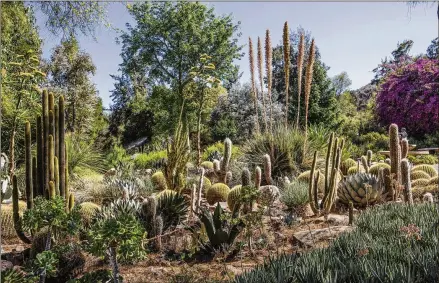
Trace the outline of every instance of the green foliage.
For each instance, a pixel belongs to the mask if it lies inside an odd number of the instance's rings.
[[[280,190],[280,201],[287,206],[289,210],[293,210],[297,208],[301,207],[307,204],[309,199],[308,198],[308,184],[309,183],[297,180],[294,180],[284,188]]]
[[[153,151],[148,153],[140,154],[136,155],[134,162],[136,168],[143,169],[148,169],[155,168],[155,164],[167,157],[166,149],[161,151]]]
[[[79,210],[77,206],[70,212],[66,212],[66,203],[64,198],[58,195],[51,199],[46,199],[40,196],[36,197],[34,200],[34,207],[25,211],[23,217],[23,227],[30,231],[39,231],[45,227],[49,227],[56,230],[58,232],[64,231],[71,235],[75,234],[78,231],[81,221]]]
[[[35,271],[36,270],[37,270],[37,274],[44,272],[48,278],[56,276],[58,263],[59,260],[54,252],[50,251],[44,251],[41,253],[37,254],[36,258],[33,263]]]
[[[120,163],[127,163],[131,162],[131,158],[130,157],[122,146],[114,145],[113,144],[112,150],[111,148],[108,154],[107,153],[106,159],[107,163],[114,168],[115,167]]]
[[[245,154],[245,159],[249,164],[262,166],[261,157],[267,153],[270,155],[272,170],[272,178],[275,179],[282,176],[296,174],[311,167],[312,159],[312,155],[315,150],[325,150],[327,136],[327,131],[319,127],[312,130],[313,126],[310,127],[310,136],[306,143],[306,147],[304,152],[305,135],[302,131],[292,128],[286,129],[282,126],[277,126],[274,130],[272,135],[268,133],[260,135],[248,140],[243,146],[243,150]],[[326,139],[322,138],[326,136]]]
[[[433,165],[438,163],[438,157],[433,155],[417,155],[419,156],[408,155],[407,157],[409,161],[415,165],[422,164],[428,164]]]
[[[203,160],[207,160],[212,161],[210,157],[216,154],[218,158],[214,158],[218,160],[222,157],[222,153],[224,152],[224,143],[219,141],[209,146],[205,149],[204,150],[202,157]],[[231,159],[236,159],[240,158],[243,154],[238,146],[232,144],[232,151]]]
[[[25,274],[22,272],[14,268],[11,268],[1,272],[1,283],[19,283],[17,282],[24,283],[32,283],[37,282],[38,278],[32,274]]]
[[[67,283],[104,283],[108,282],[112,280],[112,274],[110,270],[104,269],[101,269],[97,270],[85,273],[81,278],[69,280]],[[120,282],[123,282],[123,278],[119,275]]]
[[[100,152],[96,149],[94,145],[82,139],[82,135],[75,133],[70,133],[66,135],[65,140],[66,152],[68,152],[68,170],[69,174],[75,173],[77,168],[81,167],[90,169],[96,172],[103,173],[105,172],[104,162],[104,158]]]
[[[97,256],[102,256],[111,248],[116,249],[117,259],[124,263],[131,263],[144,258],[146,254],[142,246],[143,241],[147,234],[133,212],[139,210],[131,207],[127,202],[122,201],[108,206],[103,207],[98,214],[96,222],[92,225],[91,229],[87,232],[88,243],[87,250]]]
[[[329,248],[316,250],[300,254],[284,255],[276,259],[271,260],[249,272],[236,277],[233,281],[237,283],[266,282],[270,283],[279,282],[365,282],[367,277],[367,282],[436,282],[439,275],[437,267],[439,263],[439,256],[436,248],[439,243],[437,224],[437,211],[434,204],[426,204],[411,206],[400,204],[391,203],[364,211],[355,222],[357,228],[349,233],[343,234],[331,244]]]
[[[166,233],[165,232],[175,228],[178,225],[182,223],[186,220],[189,206],[189,204],[184,195],[178,194],[164,194],[157,198],[157,202],[156,213],[161,215],[163,222],[163,226],[162,233]]]

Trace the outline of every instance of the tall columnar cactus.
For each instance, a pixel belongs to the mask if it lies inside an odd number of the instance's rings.
[[[272,181],[271,172],[271,160],[269,155],[267,154],[265,154],[263,158],[264,160],[264,172],[265,178],[267,185],[271,185]]]
[[[45,177],[44,168],[44,161],[43,154],[44,150],[43,135],[42,124],[42,120],[41,116],[37,116],[37,131],[36,135],[37,135],[36,139],[37,143],[37,173],[38,195],[44,195],[44,175]]]
[[[42,122],[43,122],[42,128],[43,132],[43,158],[44,176],[44,180],[43,191],[45,196],[48,197],[49,181],[50,180],[48,167],[49,169],[49,149],[48,145],[49,135],[49,109],[48,94],[47,90],[44,90],[43,93],[42,98],[43,118]]]
[[[38,186],[37,175],[38,174],[37,167],[37,158],[34,156],[32,159],[32,180],[33,186],[32,184],[33,190],[33,197],[38,195],[39,194],[38,190]]]
[[[241,175],[242,185],[243,186],[249,186],[251,183],[251,174],[248,168],[244,168],[242,171]]]
[[[258,190],[259,189],[261,185],[262,173],[261,169],[258,165],[255,169],[255,186]]]
[[[59,182],[59,164],[58,159],[55,155],[54,158],[54,176],[55,188],[57,195],[60,195]]]
[[[58,132],[59,126],[59,114],[58,105],[55,105],[54,108],[55,119],[54,122],[54,127],[55,145],[55,156],[58,157],[59,157],[59,130]]]
[[[68,202],[68,211],[71,212],[73,208],[75,203],[74,200],[74,196],[71,192],[69,195]]]
[[[50,181],[54,181],[55,179],[55,170],[54,151],[54,143],[53,136],[51,135],[49,135],[49,140],[48,144],[49,150],[48,149],[49,157],[49,177]]]
[[[26,193],[27,209],[31,209],[33,205],[33,193],[32,164],[31,143],[31,130],[30,123],[26,121],[25,128],[25,161],[26,189]]]
[[[224,142],[224,152],[223,157],[220,161],[216,160],[215,159],[213,163],[214,171],[220,183],[221,182],[227,184],[228,182],[228,178],[231,178],[230,174],[228,174],[229,170],[229,168],[232,152],[232,143],[230,139],[226,138]]]
[[[361,156],[361,162],[364,168],[366,173],[369,173],[369,169],[370,169],[368,160],[367,159],[365,156]]]
[[[372,162],[373,152],[370,150],[368,150],[367,153],[367,163],[368,167],[371,167],[372,166]]]
[[[162,234],[163,230],[163,220],[161,216],[157,214],[157,200],[154,196],[150,196],[143,201],[142,206],[142,213],[145,218],[149,223],[150,228],[149,231],[149,236],[153,237],[157,237],[156,240],[156,245],[158,249],[161,249],[161,239],[159,236]]]
[[[402,159],[407,158],[408,153],[409,149],[409,147],[408,140],[405,138],[403,138],[400,143],[401,147],[401,157]]]
[[[204,185],[204,180],[205,170],[204,168],[200,168],[200,178],[198,186],[197,197],[196,205],[195,210],[198,214],[200,205],[201,204],[202,192]]]
[[[60,95],[59,99],[58,106],[59,117],[58,126],[57,132],[58,130],[58,137],[59,141],[58,142],[59,152],[57,156],[59,163],[59,183],[60,195],[64,197],[68,196],[66,184],[68,184],[66,171],[67,171],[67,155],[65,147],[65,125],[64,102],[64,97]]]
[[[344,144],[344,139],[339,140],[332,132],[328,146],[328,153],[326,157],[325,174],[325,183],[324,196],[319,206],[317,196],[317,188],[320,174],[318,170],[316,170],[317,152],[315,152],[311,171],[311,177],[309,183],[309,199],[311,206],[311,208],[315,214],[319,214],[323,209],[324,215],[328,215],[336,198],[337,188],[339,180],[339,175],[340,161]]]
[[[395,187],[393,191],[393,196],[390,196],[394,199],[398,198],[399,192],[398,188],[401,181],[401,148],[399,140],[398,126],[395,124],[391,124],[389,128],[390,150],[391,170],[391,174],[393,174],[393,179],[397,182],[394,182]]]
[[[17,183],[17,179],[15,175],[13,175],[12,180],[13,189],[12,192],[13,217],[15,232],[16,230],[17,236],[25,243],[30,245],[31,241],[24,233],[22,229],[22,219],[20,218],[19,211],[19,195]]]
[[[401,162],[401,170],[402,184],[404,187],[404,196],[405,202],[410,203],[408,204],[413,204],[413,199],[411,186],[410,173],[410,165],[407,159],[404,158]]]

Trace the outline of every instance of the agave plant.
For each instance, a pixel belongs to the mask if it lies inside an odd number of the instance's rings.
[[[203,249],[210,252],[217,251],[227,251],[233,244],[236,238],[240,233],[244,227],[243,221],[237,218],[238,212],[239,211],[235,210],[232,215],[232,219],[230,222],[224,219],[224,213],[219,203],[218,203],[215,210],[213,216],[209,210],[203,207],[200,208],[201,212],[197,214],[202,224],[204,225],[209,242],[207,244],[203,244]],[[194,232],[193,228],[189,229]]]
[[[338,190],[338,196],[340,201],[345,204],[349,204],[349,202],[352,202],[354,206],[361,207],[374,204],[384,197],[383,194],[383,189],[379,182],[378,178],[370,174],[366,173],[358,173],[348,176],[346,179],[339,183]]]
[[[181,194],[164,194],[160,196],[157,200],[157,212],[162,215],[163,223],[163,233],[170,229],[174,228],[178,225],[186,220],[189,205],[185,197]]]

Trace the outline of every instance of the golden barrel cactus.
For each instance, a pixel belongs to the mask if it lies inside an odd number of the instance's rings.
[[[227,201],[227,198],[230,191],[230,189],[226,184],[222,183],[216,183],[210,187],[207,191],[206,195],[206,199],[209,204],[212,205],[218,202],[222,202]]]

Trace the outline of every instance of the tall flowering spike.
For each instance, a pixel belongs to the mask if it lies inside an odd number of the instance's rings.
[[[300,103],[302,87],[302,77],[303,69],[304,55],[305,45],[304,38],[304,34],[301,34],[299,44],[298,51],[297,64],[298,84],[298,101],[297,110],[296,127],[299,127],[300,117]]]
[[[267,120],[266,113],[265,96],[263,88],[263,58],[262,45],[260,37],[258,37],[258,47],[257,58],[258,72],[260,84],[262,100],[263,104],[263,115],[265,131],[267,131]]]
[[[256,133],[260,133],[258,117],[257,100],[257,94],[255,82],[254,69],[254,59],[253,44],[251,39],[249,36],[249,59],[251,78],[251,90],[253,95],[253,99],[255,111],[255,129]]]
[[[266,71],[267,80],[268,96],[270,108],[270,121],[269,119],[270,125],[270,132],[272,132],[272,100],[271,96],[272,80],[272,52],[271,41],[270,32],[267,28],[266,32],[265,45],[265,51]]]
[[[288,116],[289,110],[288,112],[289,106],[289,83],[290,55],[290,46],[289,31],[288,22],[285,22],[283,32],[283,41],[284,61],[285,83],[285,98],[286,96],[285,104],[286,108],[285,115],[285,127],[289,126],[288,125]]]
[[[313,73],[313,69],[315,58],[315,45],[314,38],[311,43],[309,54],[306,71],[305,78],[305,136],[307,133],[308,114],[309,98],[311,90],[312,81]]]

